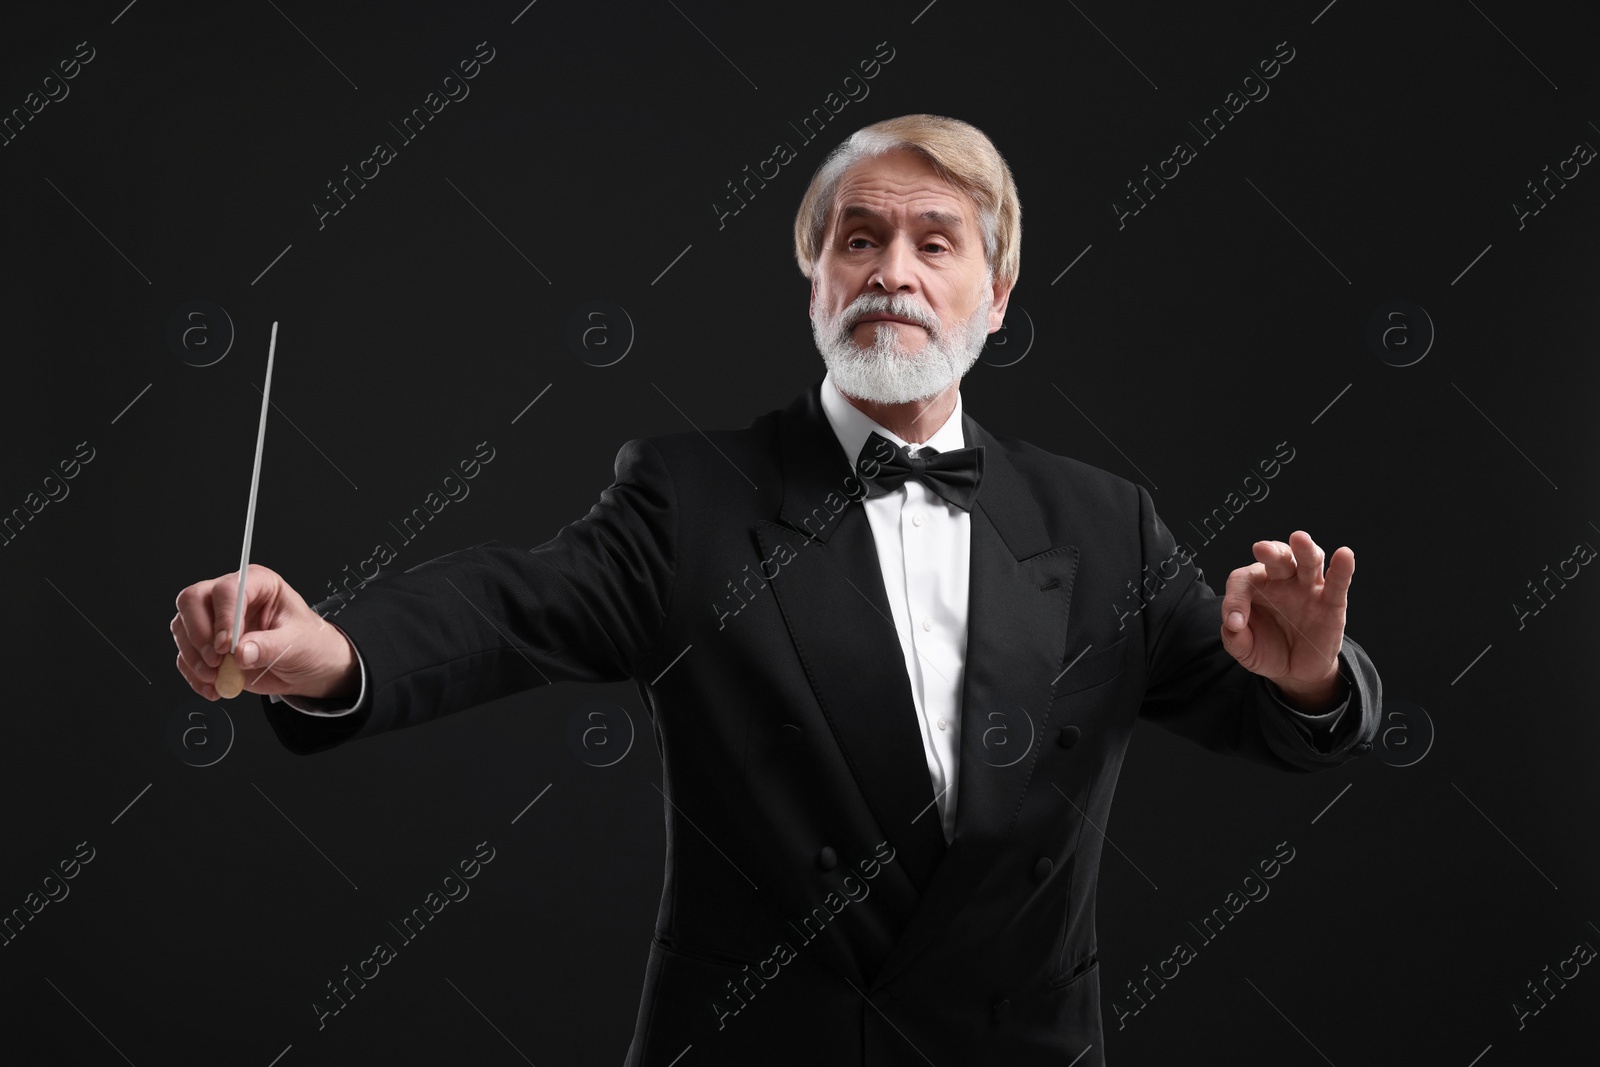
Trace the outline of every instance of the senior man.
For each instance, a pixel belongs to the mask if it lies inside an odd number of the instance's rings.
[[[1232,571],[1219,598],[1156,515],[1142,486],[986,429],[963,410],[958,384],[1004,316],[1020,263],[1020,206],[1010,170],[985,134],[956,119],[914,114],[864,127],[835,150],[814,175],[795,220],[795,244],[826,375],[789,404],[738,430],[628,440],[616,457],[615,478],[586,516],[531,550],[491,541],[371,582],[345,606],[336,596],[311,607],[270,568],[251,566],[241,660],[282,743],[301,754],[448,714],[551,681],[637,681],[664,765],[668,845],[664,887],[628,1064],[667,1067],[691,1048],[695,1064],[1103,1064],[1095,895],[1104,827],[1125,748],[1140,715],[1215,751],[1301,772],[1336,766],[1370,748],[1381,717],[1381,682],[1367,654],[1343,633],[1355,555],[1345,546],[1328,558],[1306,532],[1254,543],[1255,562]],[[172,625],[183,676],[210,699],[232,616],[236,573],[186,587]],[[1138,589],[1140,610],[1117,610]]]

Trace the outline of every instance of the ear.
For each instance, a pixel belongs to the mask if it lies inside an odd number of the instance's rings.
[[[810,296],[808,306],[808,317],[815,319],[815,310],[816,292],[817,288],[814,276],[810,286]]]
[[[992,288],[993,303],[989,318],[989,333],[994,333],[1003,327],[1005,313],[1011,292],[1015,283],[1014,278],[1004,282],[994,281]]]

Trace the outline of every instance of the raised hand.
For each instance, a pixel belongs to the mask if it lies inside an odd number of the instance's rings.
[[[1339,547],[1329,560],[1324,574],[1324,553],[1307,532],[1297,529],[1288,541],[1257,541],[1252,550],[1258,562],[1229,573],[1221,606],[1223,646],[1248,670],[1274,682],[1289,701],[1307,712],[1320,712],[1338,703],[1348,682],[1340,676],[1337,656],[1343,640],[1348,590],[1353,577],[1355,557],[1350,547]]]
[[[341,630],[318,615],[283,578],[266,566],[251,563],[246,583],[242,635],[233,654],[242,671],[245,690],[260,694],[286,694],[311,697],[355,696],[361,679],[353,647]],[[224,654],[232,647],[231,631],[238,586],[238,571],[183,588],[176,600],[177,612],[169,626],[178,649],[177,668],[197,693],[209,700],[218,700],[217,675]]]

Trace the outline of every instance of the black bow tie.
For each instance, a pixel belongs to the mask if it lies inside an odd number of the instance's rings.
[[[896,488],[912,477],[919,478],[934,492],[957,507],[969,511],[977,493],[982,474],[984,448],[980,445],[942,452],[924,445],[917,456],[912,456],[906,447],[895,444],[876,432],[871,432],[857,460],[857,469],[872,488],[868,496],[876,496]]]

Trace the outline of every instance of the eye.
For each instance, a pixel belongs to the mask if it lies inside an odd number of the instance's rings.
[[[852,248],[864,247],[870,243],[869,239],[862,237],[850,238],[847,243],[847,247]]]
[[[927,242],[922,247],[926,250],[930,250],[936,252],[944,251],[945,247],[940,242]]]

